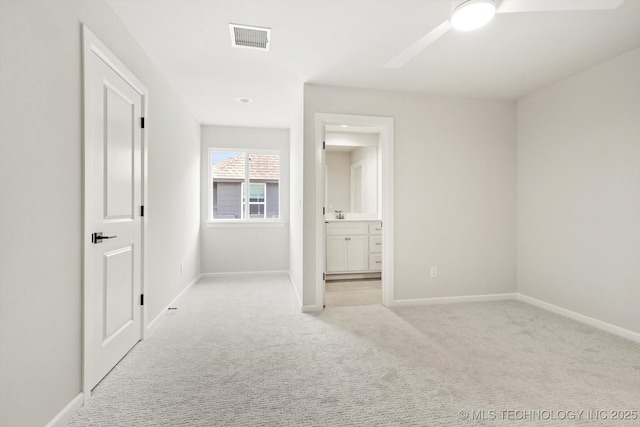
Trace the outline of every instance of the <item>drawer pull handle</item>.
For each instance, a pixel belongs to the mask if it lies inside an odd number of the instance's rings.
[[[374,244],[379,246],[382,244],[380,243],[376,243]]]

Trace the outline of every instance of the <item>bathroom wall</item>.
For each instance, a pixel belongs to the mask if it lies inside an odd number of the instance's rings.
[[[352,165],[360,161],[362,162],[362,180],[363,184],[362,207],[361,212],[366,213],[379,213],[378,202],[378,196],[380,189],[378,159],[378,151],[377,147],[362,147],[351,152],[350,159],[350,164]]]
[[[350,176],[351,152],[335,151],[326,151],[326,202],[327,212],[330,216],[336,210],[341,210],[345,212],[350,212]]]

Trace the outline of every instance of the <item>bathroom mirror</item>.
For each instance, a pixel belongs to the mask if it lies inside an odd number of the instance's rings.
[[[379,172],[378,133],[333,132],[326,132],[325,195],[325,204],[330,215],[335,211],[343,211],[349,219],[354,214],[363,215],[374,218],[378,216],[379,208],[378,198],[380,185]]]

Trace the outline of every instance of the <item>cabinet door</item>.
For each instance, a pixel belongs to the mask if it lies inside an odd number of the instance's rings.
[[[348,271],[361,271],[368,270],[369,266],[368,253],[368,236],[349,236],[347,243],[347,263]]]
[[[342,272],[347,271],[347,247],[348,241],[345,236],[326,236],[326,272]]]

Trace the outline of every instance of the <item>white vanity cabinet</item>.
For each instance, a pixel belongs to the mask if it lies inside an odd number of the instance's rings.
[[[327,273],[338,272],[350,272],[367,270],[369,262],[367,255],[368,236],[327,236]]]
[[[369,270],[371,271],[380,272],[382,265],[382,228],[380,223],[375,224],[370,224],[369,227]]]
[[[380,231],[376,232],[376,228],[380,229],[380,222],[343,221],[345,222],[335,221],[326,223],[326,273],[345,273],[381,271],[381,238]]]

